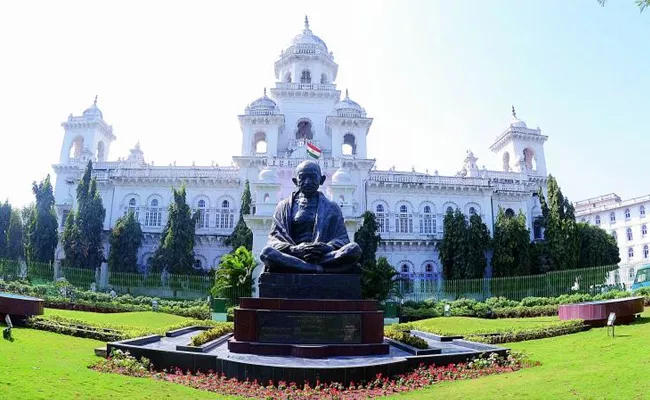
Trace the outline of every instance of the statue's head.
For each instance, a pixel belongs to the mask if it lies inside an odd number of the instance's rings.
[[[294,178],[292,180],[294,183],[304,195],[310,196],[316,193],[318,189],[325,181],[326,177],[322,173],[318,163],[311,161],[304,161],[296,167]]]

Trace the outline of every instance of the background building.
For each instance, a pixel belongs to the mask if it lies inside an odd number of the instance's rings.
[[[621,262],[619,270],[613,277],[615,283],[625,283],[627,288],[633,282],[638,267],[650,263],[650,236],[648,232],[650,225],[647,215],[650,210],[650,195],[630,199],[623,201],[617,194],[612,193],[576,202],[575,213],[578,221],[601,227],[608,232],[617,240]]]
[[[542,214],[536,191],[546,187],[547,173],[543,146],[547,138],[539,129],[531,129],[512,111],[512,119],[495,139],[490,149],[500,168],[496,170],[479,167],[478,158],[469,149],[454,176],[441,176],[437,171],[429,172],[378,170],[368,153],[367,140],[373,121],[362,106],[352,100],[347,90],[343,95],[336,85],[338,65],[324,41],[312,33],[306,18],[304,28],[281,53],[274,65],[276,85],[247,106],[239,118],[242,137],[241,154],[233,157],[234,166],[156,166],[146,160],[138,143],[127,157],[108,162],[110,146],[116,138],[110,125],[105,120],[96,102],[79,116],[70,115],[63,124],[64,134],[59,163],[53,166],[57,174],[55,195],[61,230],[67,212],[75,206],[75,188],[88,160],[94,160],[94,172],[107,213],[103,228],[110,230],[118,218],[130,209],[135,211],[146,237],[139,254],[139,263],[144,268],[158,243],[160,234],[166,222],[172,187],[186,184],[188,204],[201,215],[196,228],[196,268],[216,267],[221,256],[231,250],[223,245],[223,240],[232,230],[238,217],[240,198],[245,180],[251,181],[254,213],[246,219],[254,234],[254,252],[258,252],[265,243],[275,205],[295,188],[291,180],[295,166],[308,157],[316,156],[327,178],[323,190],[341,206],[351,236],[358,227],[360,214],[368,210],[377,214],[382,240],[378,256],[384,256],[402,273],[428,279],[440,273],[441,268],[434,243],[442,237],[443,217],[447,210],[459,208],[466,214],[479,213],[492,232],[497,210],[501,207],[512,213],[524,212],[532,239],[541,239],[542,233],[538,219]],[[64,258],[63,250],[58,249],[56,259]]]

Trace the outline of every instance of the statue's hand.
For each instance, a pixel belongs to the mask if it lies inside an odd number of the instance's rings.
[[[310,253],[309,244],[305,243],[301,243],[293,247],[292,245],[290,248],[290,254],[294,256],[305,260],[305,256]]]

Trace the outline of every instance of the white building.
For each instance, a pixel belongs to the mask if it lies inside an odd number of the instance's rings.
[[[604,195],[576,202],[575,207],[576,220],[598,226],[608,232],[617,240],[621,262],[617,277],[618,283],[625,283],[627,288],[633,281],[638,267],[650,263],[650,236],[648,232],[650,221],[647,215],[650,211],[650,195],[624,200],[614,193]]]
[[[307,157],[305,144],[310,143],[321,149],[322,154],[318,161],[327,177],[324,191],[341,205],[352,238],[359,223],[359,217],[366,209],[376,213],[381,228],[382,244],[378,254],[386,257],[400,272],[430,276],[439,271],[439,260],[434,244],[442,235],[443,216],[447,209],[458,208],[467,214],[479,213],[492,232],[495,217],[499,206],[515,214],[521,209],[527,218],[532,240],[542,236],[538,221],[541,211],[536,195],[539,187],[546,187],[547,174],[543,146],[547,138],[539,129],[531,129],[513,113],[512,119],[497,137],[490,148],[500,167],[497,171],[478,166],[476,156],[468,150],[459,172],[452,176],[442,176],[436,172],[377,170],[366,145],[373,120],[360,105],[338,89],[336,83],[338,66],[324,41],[312,33],[306,18],[304,28],[281,53],[274,66],[277,81],[270,91],[248,105],[239,117],[242,136],[241,154],[233,157],[235,167],[203,166],[155,166],[147,161],[138,144],[126,158],[108,161],[110,145],[116,138],[96,102],[80,116],[70,116],[63,124],[64,134],[59,163],[54,166],[57,176],[55,192],[57,210],[62,228],[66,212],[75,207],[75,188],[88,159],[94,161],[95,174],[107,212],[104,228],[109,231],[120,216],[130,209],[135,211],[147,237],[139,255],[139,263],[144,266],[155,249],[166,220],[167,208],[171,200],[170,187],[185,183],[189,205],[202,213],[197,226],[196,267],[215,267],[223,254],[231,250],[221,243],[237,222],[240,198],[245,180],[251,181],[254,211],[246,220],[254,232],[254,250],[259,251],[266,241],[271,216],[277,202],[290,194],[294,187],[291,178],[295,166]],[[65,257],[60,248],[56,259]]]

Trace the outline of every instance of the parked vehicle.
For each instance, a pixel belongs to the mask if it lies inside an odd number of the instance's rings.
[[[637,270],[636,274],[635,279],[631,287],[632,290],[638,289],[644,287],[650,287],[650,264],[641,267]]]

